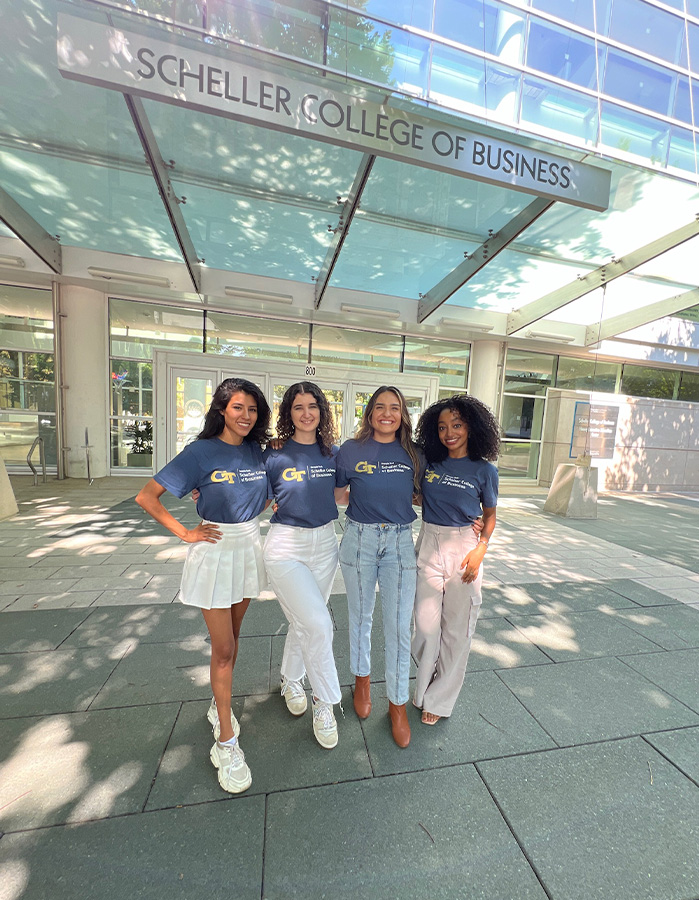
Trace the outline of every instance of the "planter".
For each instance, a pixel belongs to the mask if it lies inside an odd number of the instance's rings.
[[[152,467],[153,456],[152,453],[128,453],[126,458],[128,467]]]

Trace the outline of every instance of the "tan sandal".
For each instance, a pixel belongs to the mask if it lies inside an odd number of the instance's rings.
[[[431,726],[436,724],[440,720],[440,716],[429,712],[425,710],[423,711],[421,720],[423,724],[429,725]]]

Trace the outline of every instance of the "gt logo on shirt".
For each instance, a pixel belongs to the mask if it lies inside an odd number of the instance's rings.
[[[231,484],[233,484],[237,476],[237,472],[230,472],[223,470],[215,470],[211,475],[211,482],[223,482],[225,481]]]
[[[430,484],[435,480],[440,480],[440,477],[438,473],[432,470],[428,469],[425,473],[425,478]]]
[[[359,473],[366,473],[370,475],[374,473],[372,472],[378,467],[374,464],[370,464],[366,461],[359,461],[355,467],[355,471]]]
[[[303,476],[306,475],[306,470],[298,470],[294,467],[284,469],[282,476],[285,481],[295,481],[299,483],[303,481]]]

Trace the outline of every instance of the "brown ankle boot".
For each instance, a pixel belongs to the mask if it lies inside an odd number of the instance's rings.
[[[365,676],[356,676],[355,681],[355,687],[353,700],[355,712],[360,719],[366,719],[369,715],[371,711],[370,680],[370,675]]]
[[[391,721],[392,733],[395,743],[402,748],[406,748],[410,742],[411,734],[405,704],[399,705],[395,705],[389,701],[389,716]]]

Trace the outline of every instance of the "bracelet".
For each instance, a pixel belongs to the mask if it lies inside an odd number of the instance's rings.
[[[477,543],[480,544],[485,544],[486,546],[486,548],[489,544],[489,541],[481,538],[480,537]]]

